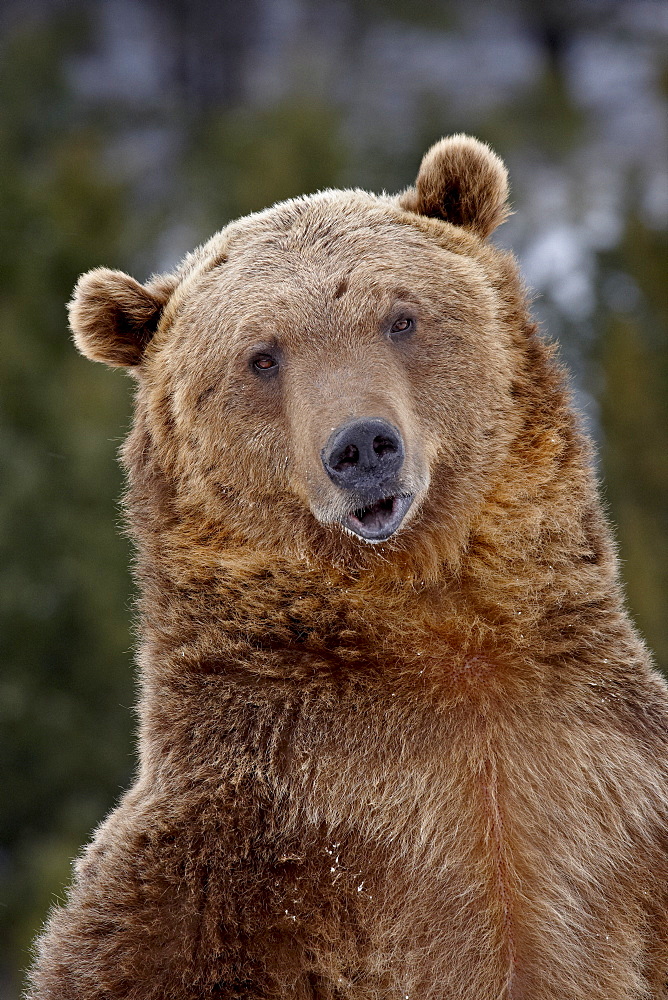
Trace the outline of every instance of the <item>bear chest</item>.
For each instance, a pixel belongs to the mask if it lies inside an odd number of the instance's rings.
[[[584,726],[576,733],[562,723],[538,718],[489,720],[469,711],[435,718],[427,731],[423,720],[391,718],[382,740],[368,718],[328,745],[319,757],[303,762],[295,788],[295,812],[320,858],[315,876],[321,901],[330,900],[333,911],[346,913],[368,944],[364,976],[388,977],[389,996],[458,997],[552,998],[555,979],[578,977],[576,997],[628,997],[641,989],[642,950],[631,914],[643,907],[647,889],[627,846],[640,841],[643,831],[619,824],[619,801],[644,795],[648,813],[654,808],[650,789],[640,790],[637,775],[648,767],[632,740]]]

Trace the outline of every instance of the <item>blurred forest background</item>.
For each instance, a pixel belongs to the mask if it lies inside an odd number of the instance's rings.
[[[130,552],[118,529],[121,481],[114,455],[128,425],[131,401],[128,378],[80,359],[68,340],[65,305],[79,272],[100,264],[119,267],[143,279],[166,268],[232,217],[323,186],[360,186],[393,191],[413,182],[423,150],[441,135],[464,129],[491,143],[510,167],[516,213],[498,237],[518,254],[546,330],[561,341],[585,421],[597,439],[606,501],[618,530],[630,609],[665,671],[668,667],[668,280],[668,3],[649,0],[49,0],[5,0],[0,7],[0,458],[0,709],[3,771],[0,786],[0,999],[16,1000],[33,936],[68,879],[70,860],[131,778],[133,677]]]

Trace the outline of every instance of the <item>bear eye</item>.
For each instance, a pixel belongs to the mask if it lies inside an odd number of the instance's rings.
[[[415,321],[412,317],[404,316],[396,319],[392,324],[389,330],[389,335],[394,339],[400,339],[413,333],[415,328]]]
[[[273,374],[277,372],[278,368],[278,362],[275,357],[266,353],[256,355],[252,360],[251,365],[252,369],[256,372],[263,375]]]

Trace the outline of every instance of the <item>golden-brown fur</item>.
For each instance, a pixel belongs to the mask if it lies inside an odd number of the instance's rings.
[[[188,258],[177,274],[144,287],[114,272],[94,271],[79,284],[70,315],[80,349],[99,360],[135,366],[137,418],[122,455],[128,474],[127,515],[137,546],[141,604],[141,721],[138,778],[78,861],[68,903],[51,914],[32,974],[29,1000],[204,1000],[236,997],[335,1000],[643,1000],[668,996],[667,695],[625,613],[614,551],[600,508],[588,454],[552,351],[534,330],[513,259],[482,240],[506,214],[506,171],[485,146],[462,136],[440,142],[426,157],[414,190],[395,198],[334,191],[286,203],[231,225]],[[320,455],[329,434],[343,419],[379,417],[399,428],[406,446],[405,480],[415,499],[399,532],[375,546],[344,530],[345,498],[325,475]],[[386,324],[410,307],[418,325],[413,338],[392,341]],[[281,358],[278,377],[260,378],[250,363],[260,350]]]

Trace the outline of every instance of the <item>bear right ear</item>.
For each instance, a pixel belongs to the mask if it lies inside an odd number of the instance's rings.
[[[483,239],[490,235],[508,216],[508,178],[505,166],[498,156],[485,144],[467,135],[459,134],[442,139],[429,149],[423,158],[414,187],[410,188],[400,196],[399,202],[402,207],[415,213],[442,219],[471,232]]]
[[[146,347],[156,330],[163,310],[177,283],[175,279],[167,277],[156,278],[144,286],[123,272],[104,268],[95,268],[80,277],[68,307],[70,325],[76,345],[86,357],[113,366],[131,367],[139,364]]]

